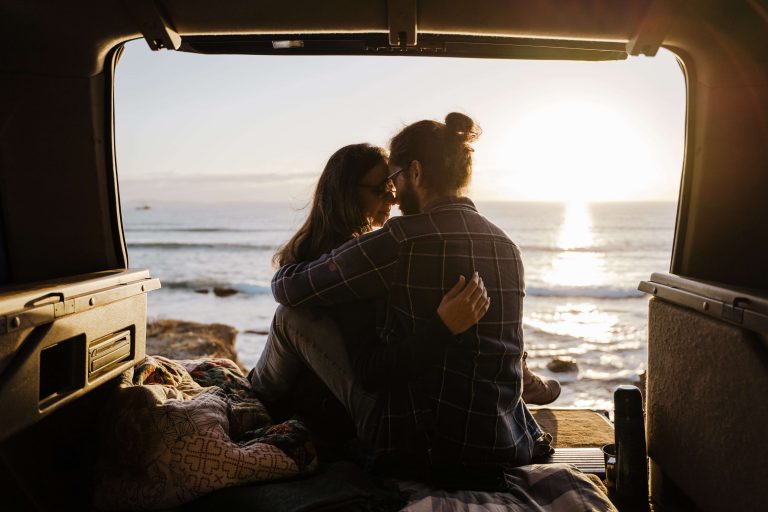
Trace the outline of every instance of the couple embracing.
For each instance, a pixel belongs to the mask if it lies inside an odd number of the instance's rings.
[[[388,157],[383,149],[364,144],[343,147],[330,158],[319,180],[309,215],[301,229],[275,256],[279,268],[271,284],[278,306],[264,352],[250,376],[254,391],[268,404],[279,403],[307,371],[316,376],[340,403],[353,422],[356,434],[377,467],[387,470],[411,469],[413,473],[439,465],[490,466],[520,466],[549,451],[548,440],[530,413],[525,403],[549,403],[559,396],[559,383],[538,378],[525,365],[522,325],[523,269],[519,250],[502,230],[480,215],[472,201],[461,194],[471,180],[473,144],[481,130],[468,116],[451,112],[443,123],[425,120],[407,126],[391,140]],[[397,203],[403,215],[389,219],[390,206]]]

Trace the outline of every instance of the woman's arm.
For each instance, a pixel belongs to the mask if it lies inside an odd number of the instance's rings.
[[[357,237],[313,261],[289,264],[282,267],[277,271],[272,280],[272,293],[278,303],[288,306],[326,306],[379,297],[387,295],[398,256],[399,243],[387,227]]]
[[[445,294],[435,314],[415,333],[387,344],[368,342],[356,347],[352,356],[355,375],[365,390],[372,392],[384,390],[392,384],[409,382],[421,375],[429,366],[441,358],[445,347],[459,344],[457,336],[478,322],[489,308],[490,301],[482,281],[476,273],[468,283],[462,275],[454,287]]]

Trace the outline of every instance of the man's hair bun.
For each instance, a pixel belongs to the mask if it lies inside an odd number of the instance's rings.
[[[448,131],[456,136],[464,142],[471,143],[478,139],[482,132],[481,128],[469,117],[463,114],[455,112],[452,112],[447,115],[445,119],[445,124]]]

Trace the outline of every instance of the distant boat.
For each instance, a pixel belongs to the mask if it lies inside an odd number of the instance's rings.
[[[150,210],[151,208],[151,206],[147,204],[142,204],[144,205],[138,206],[137,205],[136,210]]]

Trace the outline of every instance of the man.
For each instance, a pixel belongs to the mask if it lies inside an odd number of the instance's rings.
[[[521,399],[523,367],[522,311],[523,271],[518,248],[502,231],[479,214],[470,199],[460,196],[471,176],[471,144],[480,132],[469,117],[453,113],[443,123],[423,121],[410,125],[392,139],[389,182],[393,183],[403,216],[391,219],[379,230],[359,237],[315,261],[283,266],[273,278],[272,287],[276,300],[285,306],[278,309],[265,352],[251,376],[255,391],[267,399],[277,399],[286,387],[280,380],[303,364],[311,367],[344,405],[357,425],[359,437],[371,444],[377,457],[434,463],[526,465],[547,442]],[[378,299],[377,330],[381,342],[348,355],[337,326],[303,308],[344,304],[367,299]],[[455,336],[434,314],[443,296],[462,275],[475,282],[481,274],[490,300],[488,311],[475,326]],[[380,386],[363,385],[368,375],[378,369]],[[552,384],[550,392],[555,398],[560,389]]]

